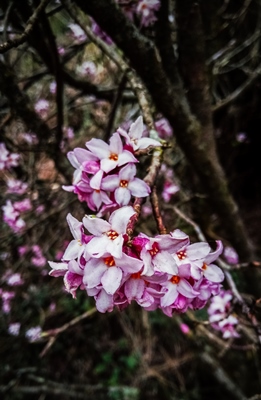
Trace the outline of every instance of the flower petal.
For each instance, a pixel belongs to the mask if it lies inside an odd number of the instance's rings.
[[[90,215],[86,215],[83,219],[83,223],[86,229],[92,234],[96,236],[100,236],[111,228],[110,224],[106,221],[100,218],[97,218]]]
[[[113,295],[117,290],[119,287],[121,283],[122,275],[122,270],[116,266],[107,268],[101,279],[101,282],[105,291],[109,294]]]
[[[224,279],[224,274],[222,270],[217,266],[213,264],[209,264],[204,272],[205,277],[210,281],[212,282],[219,283],[223,281]]]
[[[115,191],[115,199],[117,203],[121,206],[127,206],[129,203],[131,198],[131,194],[130,190],[127,189],[129,188],[122,187],[118,187]]]
[[[112,229],[113,229],[118,233],[126,233],[126,228],[130,218],[135,214],[133,207],[129,206],[124,206],[126,207],[122,207],[118,210],[114,211],[111,215],[109,219],[109,221],[111,224]]]

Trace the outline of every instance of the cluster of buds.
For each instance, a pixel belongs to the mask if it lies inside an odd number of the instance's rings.
[[[86,201],[90,209],[100,212],[97,216],[86,215],[81,222],[68,213],[67,220],[71,232],[74,238],[67,246],[60,262],[48,261],[51,268],[50,276],[63,276],[66,290],[75,297],[78,289],[86,290],[87,294],[95,299],[97,309],[101,312],[111,312],[115,306],[122,309],[134,301],[148,311],[159,308],[167,315],[186,312],[188,308],[195,309],[202,309],[211,296],[219,293],[224,276],[222,270],[213,263],[223,251],[222,243],[217,240],[215,251],[205,242],[191,244],[188,235],[178,229],[172,232],[151,237],[141,233],[136,236],[132,236],[136,216],[131,197],[146,197],[150,192],[150,188],[144,181],[135,177],[137,160],[135,156],[137,150],[145,149],[149,146],[161,146],[159,141],[143,136],[144,129],[141,116],[130,127],[128,132],[120,128],[112,135],[109,145],[99,139],[92,139],[85,144],[88,150],[77,148],[68,153],[68,157],[75,169],[73,186],[64,188],[76,193],[81,201]],[[110,213],[108,221],[99,216]]]
[[[222,333],[223,338],[227,339],[228,338],[236,338],[240,337],[239,333],[237,332],[236,328],[238,324],[238,320],[235,315],[232,314],[232,306],[231,301],[233,298],[232,293],[229,291],[221,290],[218,296],[212,298],[209,308],[208,307],[209,321],[211,322],[211,326]]]

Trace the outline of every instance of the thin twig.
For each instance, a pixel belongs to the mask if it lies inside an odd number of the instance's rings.
[[[69,328],[75,325],[84,319],[85,319],[91,316],[97,312],[97,308],[92,308],[81,315],[76,317],[67,323],[58,328],[57,328],[42,332],[41,337],[42,338],[49,338],[47,344],[43,350],[40,355],[40,357],[43,357],[51,347],[53,345],[59,334],[65,331]]]
[[[16,38],[12,40],[9,40],[2,44],[0,44],[0,53],[3,53],[9,50],[14,47],[16,47],[25,42],[28,36],[29,36],[33,29],[37,21],[40,14],[44,9],[46,7],[50,0],[43,0],[35,10],[31,17],[28,19],[27,24],[25,28],[23,33]]]

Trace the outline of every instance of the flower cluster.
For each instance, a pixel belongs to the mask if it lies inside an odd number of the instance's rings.
[[[7,200],[5,205],[3,207],[2,205],[3,215],[3,219],[15,233],[19,233],[20,232],[24,229],[26,225],[24,220],[21,217],[21,213],[28,211],[32,209],[32,205],[30,201],[31,200],[27,198],[23,199],[25,200],[17,201],[13,203],[9,200]]]
[[[208,243],[200,243],[190,244],[189,237],[183,232],[177,229],[169,234],[161,235],[152,238],[142,233],[130,240],[127,234],[128,221],[136,214],[132,206],[124,206],[112,213],[108,221],[92,216],[85,216],[81,223],[69,213],[67,221],[74,239],[70,242],[63,255],[61,262],[48,262],[52,269],[50,275],[55,277],[64,276],[65,289],[75,297],[77,289],[86,290],[88,295],[94,297],[97,309],[101,312],[112,311],[115,306],[122,309],[134,301],[147,310],[154,310],[160,308],[166,315],[170,316],[175,312],[185,312],[188,308],[197,309],[204,307],[211,296],[219,293],[220,285],[224,277],[220,268],[213,264],[223,249],[221,242],[217,241],[217,248],[213,253]]]
[[[10,153],[6,148],[5,144],[4,143],[0,143],[0,170],[11,169],[9,168],[14,167],[18,165],[19,157],[20,157],[19,154],[14,153]]]
[[[231,301],[233,297],[230,291],[221,290],[218,296],[212,297],[210,305],[208,309],[209,319],[213,328],[221,332],[225,339],[234,337],[235,338],[240,337],[239,333],[236,331],[236,327],[238,324],[238,320],[235,316],[231,314],[232,310]]]
[[[147,148],[149,146],[162,146],[157,140],[146,137],[142,137],[144,129],[142,118],[140,117],[131,125],[128,134],[124,129],[120,128],[112,135],[109,145],[100,139],[92,139],[86,143],[87,149],[77,148],[68,153],[68,158],[71,163],[76,169],[72,186],[63,186],[65,190],[73,192],[77,194],[80,201],[85,201],[90,209],[94,211],[100,211],[99,216],[103,215],[109,210],[114,210],[118,208],[130,204],[131,196],[140,197],[146,197],[150,192],[149,186],[143,181],[136,177],[136,167],[135,165],[138,161],[134,154],[135,150]]]

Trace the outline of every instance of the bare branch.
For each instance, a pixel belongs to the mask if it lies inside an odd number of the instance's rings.
[[[16,47],[25,42],[32,31],[37,21],[39,16],[43,11],[49,2],[51,0],[42,0],[42,1],[39,5],[35,10],[31,17],[29,19],[25,28],[24,32],[18,37],[12,40],[9,40],[2,44],[0,44],[0,54],[5,52],[9,50],[14,47]]]

